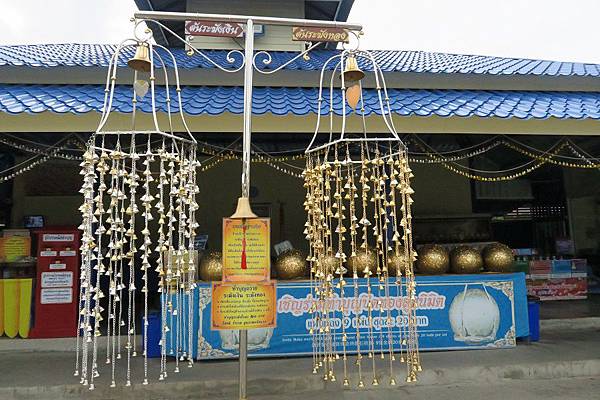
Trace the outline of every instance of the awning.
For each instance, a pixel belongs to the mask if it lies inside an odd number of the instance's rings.
[[[454,54],[418,51],[390,50],[374,50],[373,55],[384,72],[394,72],[490,75],[495,76],[581,76],[596,77],[600,76],[600,65],[596,64],[525,59],[517,58]],[[112,45],[98,44],[49,44],[0,46],[0,66],[55,67],[106,67],[117,46]],[[288,65],[286,70],[319,71],[324,62],[336,53],[336,50],[315,50],[310,53],[310,59],[305,60],[301,57]],[[191,57],[187,56],[184,49],[171,49],[180,68],[186,69],[199,68],[215,68],[208,61],[199,56]],[[208,50],[207,54],[221,65],[240,66],[241,57],[231,54],[235,61],[229,65],[227,61],[228,52],[221,50]],[[298,54],[293,52],[274,51],[270,53],[272,57],[271,67],[276,67],[288,61]],[[128,48],[120,59],[120,65],[124,66],[133,52],[133,48]],[[257,64],[267,68],[262,63],[264,55],[257,57]],[[363,68],[370,69],[367,62],[359,61]],[[171,67],[172,62],[165,57],[165,63]]]
[[[400,116],[471,117],[515,119],[600,119],[600,93],[586,92],[479,91],[475,90],[424,90],[392,89],[388,91],[392,113]],[[15,114],[27,113],[32,114],[45,112],[82,114],[90,112],[101,112],[104,98],[104,87],[100,85],[0,85],[0,112]],[[314,88],[288,88],[260,87],[253,90],[253,114],[292,115],[316,114],[318,90]],[[182,89],[183,108],[185,113],[191,115],[209,114],[216,115],[224,113],[239,114],[243,113],[243,88],[239,87],[186,87]],[[132,111],[130,86],[117,86],[112,110],[121,113],[128,113]],[[365,110],[367,115],[380,114],[376,89],[364,90]],[[160,111],[166,112],[165,91],[163,86],[156,91]],[[148,94],[137,103],[140,110],[147,113],[151,111],[150,98]],[[175,90],[171,90],[171,111],[176,112]],[[341,116],[341,107],[339,101],[333,112]],[[327,113],[328,105],[324,102],[322,112]]]

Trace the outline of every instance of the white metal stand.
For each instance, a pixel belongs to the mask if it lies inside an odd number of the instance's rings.
[[[139,23],[143,21],[157,24],[190,46],[194,52],[200,54],[220,69],[226,72],[237,72],[242,68],[230,69],[218,65],[202,52],[193,48],[185,39],[179,37],[159,21],[178,21],[203,20],[246,24],[246,31],[243,57],[244,79],[243,154],[243,160],[241,180],[241,191],[242,197],[249,198],[250,186],[251,137],[253,77],[254,70],[264,74],[270,74],[278,71],[313,49],[321,43],[313,43],[310,47],[282,65],[270,70],[263,70],[256,65],[254,50],[254,40],[253,29],[254,23],[267,25],[341,28],[351,31],[361,31],[363,25],[330,21],[250,16],[192,13],[159,12],[150,11],[134,13],[134,17]],[[247,330],[239,330],[239,360],[240,364],[239,375],[239,396],[240,400],[246,400],[247,366]],[[272,61],[268,53],[264,52],[269,57],[262,63],[267,65]]]

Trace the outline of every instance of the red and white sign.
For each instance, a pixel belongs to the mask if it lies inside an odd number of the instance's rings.
[[[207,21],[186,21],[185,26],[185,35],[198,36],[225,37],[239,38],[243,37],[243,28],[242,24],[225,22]]]
[[[62,272],[41,272],[41,284],[42,288],[57,287],[69,287],[73,286],[73,271],[66,271]]]
[[[29,337],[34,338],[50,338],[74,336],[77,331],[79,313],[77,299],[79,288],[78,276],[79,272],[79,262],[80,232],[74,227],[64,228],[43,228],[36,231],[38,246],[37,252],[40,256],[37,260],[37,269],[36,274],[34,322]]]
[[[58,233],[54,234],[43,234],[42,240],[45,242],[72,242],[74,239],[75,234],[65,234]]]
[[[559,300],[582,299],[587,298],[587,277],[586,275],[579,277],[553,277],[542,280],[532,274],[530,279],[527,279],[527,289],[528,295],[532,295],[540,298],[540,300]]]
[[[55,288],[51,289],[42,289],[41,292],[40,303],[45,305],[48,304],[69,304],[73,302],[73,297],[71,288]]]

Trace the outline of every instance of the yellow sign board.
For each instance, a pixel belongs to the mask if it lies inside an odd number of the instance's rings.
[[[212,330],[242,330],[271,327],[276,327],[276,286],[274,281],[264,283],[237,283],[233,284],[221,283],[213,283],[212,288],[211,317]]]
[[[17,236],[1,237],[0,240],[0,261],[11,262],[19,261],[22,258],[30,256],[31,242],[30,237]]]
[[[223,223],[223,282],[257,282],[268,281],[270,277],[270,220],[266,218],[238,219],[224,218]]]

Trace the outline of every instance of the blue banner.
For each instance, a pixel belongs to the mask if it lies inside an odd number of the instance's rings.
[[[517,337],[529,336],[525,279],[524,273],[510,274],[449,275],[439,276],[417,276],[417,324],[420,350],[455,350],[514,347]],[[390,338],[395,350],[400,350],[399,333],[406,328],[406,316],[403,311],[406,300],[403,296],[397,296],[396,285],[390,280],[391,297],[387,299],[378,293],[379,285],[371,278],[372,294],[385,304],[383,311],[373,310],[373,342],[369,341],[366,305],[368,304],[366,280],[359,279],[358,297],[354,292],[352,281],[348,281],[343,295],[333,300],[349,311],[343,316],[339,311],[330,321],[338,340],[344,331],[348,337],[347,348],[348,353],[357,352],[356,331],[360,330],[360,352],[367,352],[370,348],[388,350]],[[312,299],[309,281],[288,281],[277,283],[277,328],[254,329],[248,332],[249,356],[260,357],[287,356],[312,354],[313,344],[309,331],[312,321],[309,309]],[[197,339],[194,354],[198,359],[236,358],[238,351],[238,331],[212,331],[210,310],[211,292],[210,283],[199,283],[195,293],[198,320],[194,322],[194,335]],[[392,323],[388,326],[388,308]]]

